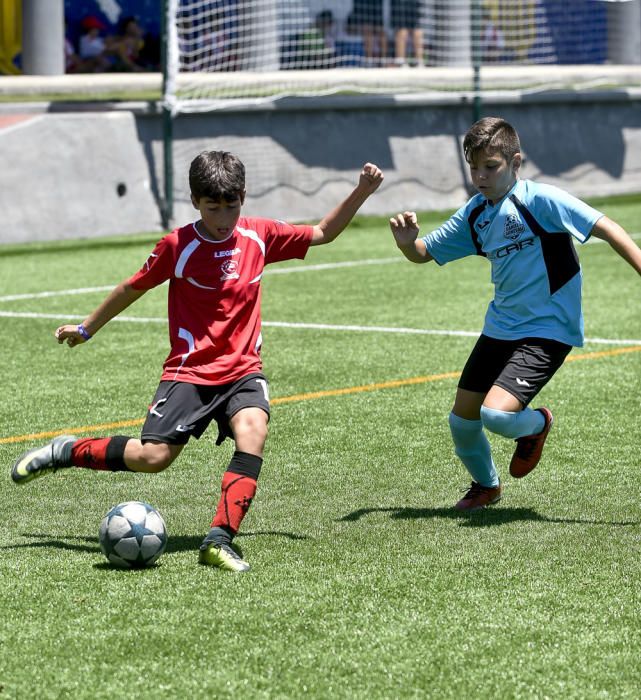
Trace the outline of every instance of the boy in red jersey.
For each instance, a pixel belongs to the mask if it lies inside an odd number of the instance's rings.
[[[189,173],[192,202],[200,215],[198,221],[176,229],[161,239],[140,270],[117,286],[80,325],[63,325],[54,332],[58,341],[73,347],[86,341],[151,288],[169,280],[168,315],[171,350],[164,363],[160,384],[148,412],[140,439],[121,436],[79,439],[72,436],[58,436],[45,446],[25,452],[13,465],[12,479],[20,484],[65,467],[155,473],[166,469],[178,456],[191,436],[199,438],[214,419],[218,425],[218,445],[228,436],[235,441],[235,452],[223,476],[219,503],[208,534],[200,547],[199,562],[242,573],[250,568],[231,545],[254,496],[262,461],[269,417],[268,385],[261,366],[260,282],[265,264],[296,258],[304,258],[309,247],[330,243],[345,229],[358,210],[384,179],[380,168],[367,162],[351,195],[316,225],[291,225],[281,221],[240,217],[245,197],[245,170],[241,161],[229,152],[207,151],[194,158]]]

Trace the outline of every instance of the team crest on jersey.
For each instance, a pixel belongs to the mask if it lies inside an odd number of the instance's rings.
[[[222,273],[221,280],[222,281],[239,278],[238,267],[238,262],[233,260],[227,260],[222,264],[220,269]]]
[[[517,215],[513,214],[508,214],[505,219],[504,232],[504,236],[511,240],[517,240],[525,230],[525,226]]]

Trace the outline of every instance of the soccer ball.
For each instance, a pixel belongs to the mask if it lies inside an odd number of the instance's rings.
[[[111,564],[121,568],[140,568],[149,566],[155,562],[164,551],[167,543],[167,533],[164,521],[160,513],[147,503],[136,501],[130,501],[117,504],[106,514],[101,523],[99,531],[99,539],[101,550]]]

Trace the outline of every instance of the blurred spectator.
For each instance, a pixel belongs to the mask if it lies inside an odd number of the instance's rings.
[[[120,20],[117,35],[106,39],[106,52],[111,58],[111,66],[110,70],[122,72],[140,72],[146,69],[141,59],[141,54],[144,45],[143,32],[135,17],[129,16]]]
[[[186,11],[178,15],[177,21],[179,52],[181,64],[180,66],[181,70],[199,70],[199,66],[196,63],[201,43],[200,34],[197,30],[191,17]]]
[[[387,56],[387,35],[384,28],[383,15],[383,0],[354,0],[352,20],[358,28],[363,37],[365,57],[370,64],[378,64],[383,63]]]
[[[206,13],[193,14],[187,11],[180,14],[178,20],[181,69],[193,71],[233,71],[240,68],[238,18],[235,6],[224,4],[220,3],[209,7]]]
[[[395,61],[397,65],[404,65],[408,64],[407,55],[408,39],[411,39],[414,63],[418,65],[423,65],[423,34],[420,13],[421,0],[391,0],[391,25],[395,33]]]
[[[336,42],[338,36],[338,27],[333,14],[331,10],[325,9],[317,14],[314,23],[315,27],[323,38],[325,48],[335,52]]]
[[[74,73],[79,72],[79,67],[81,63],[80,57],[78,56],[72,43],[68,37],[65,37],[64,42],[65,66],[65,73]]]
[[[161,46],[160,37],[149,32],[144,35],[143,41],[143,45],[139,53],[139,63],[145,70],[154,71],[159,71],[161,68]]]
[[[356,23],[354,17],[354,13],[350,12],[347,16],[343,27],[339,27],[337,34],[335,45],[335,50],[337,58],[336,65],[343,67],[350,66],[364,66],[364,45],[363,38],[360,32],[360,28]]]
[[[481,45],[482,47],[482,57],[484,62],[492,63],[500,61],[505,51],[505,39],[502,31],[497,27],[492,18],[491,12],[486,8],[483,9],[483,24]]]
[[[317,14],[313,24],[303,32],[290,36],[281,48],[281,67],[289,69],[316,69],[333,67],[335,55],[336,33],[336,26],[332,11],[324,10]]]
[[[106,52],[106,41],[100,33],[106,31],[107,27],[100,19],[93,15],[85,17],[81,22],[82,32],[79,41],[79,49],[80,65],[77,72],[102,72],[108,70],[111,64]]]

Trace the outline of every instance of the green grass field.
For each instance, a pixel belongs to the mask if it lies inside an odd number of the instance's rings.
[[[159,475],[107,474],[72,469],[17,488],[8,471],[17,455],[55,433],[137,435],[166,353],[165,289],[154,290],[125,312],[126,320],[111,323],[91,343],[72,350],[55,342],[52,333],[61,322],[81,320],[116,282],[135,271],[147,257],[153,238],[0,249],[0,309],[5,367],[1,413],[0,568],[0,698],[223,698],[242,694],[254,698],[637,698],[641,695],[639,443],[641,380],[641,290],[638,275],[602,242],[582,246],[587,344],[576,351],[535,403],[551,406],[557,420],[539,468],[524,480],[512,481],[506,471],[513,444],[491,437],[505,485],[503,502],[487,511],[462,517],[451,509],[469,480],[453,453],[447,421],[459,372],[474,342],[478,332],[491,291],[487,261],[472,258],[445,267],[415,266],[400,259],[384,219],[361,218],[333,245],[310,251],[307,260],[273,266],[263,281],[264,360],[273,402],[271,429],[258,495],[237,540],[253,570],[238,576],[197,565],[197,548],[208,528],[232,445],[214,447],[214,429],[190,444],[173,467]],[[114,503],[133,499],[149,501],[164,514],[170,537],[167,551],[153,569],[129,572],[110,568],[100,553],[96,535],[101,518]],[[641,205],[636,197],[596,203],[631,232],[639,231]],[[424,230],[440,221],[435,214],[422,216]]]

